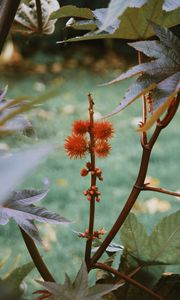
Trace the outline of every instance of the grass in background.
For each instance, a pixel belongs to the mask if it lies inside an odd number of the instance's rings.
[[[9,84],[8,98],[23,95],[34,95],[44,92],[53,86],[57,86],[58,93],[56,97],[34,109],[28,114],[36,130],[35,137],[29,138],[18,134],[10,138],[1,140],[0,145],[1,150],[7,145],[10,149],[19,147],[25,144],[29,145],[43,141],[57,144],[59,149],[37,168],[23,184],[22,188],[49,188],[49,193],[41,204],[73,221],[72,225],[64,226],[52,226],[38,224],[42,236],[46,241],[48,250],[40,248],[47,263],[58,282],[63,282],[65,272],[73,277],[80,265],[84,252],[85,241],[77,237],[73,231],[84,231],[88,226],[88,213],[89,203],[81,192],[89,187],[89,177],[80,177],[80,171],[87,160],[70,160],[66,155],[63,148],[64,139],[70,132],[72,122],[77,119],[86,119],[88,115],[88,101],[87,94],[91,92],[95,102],[95,110],[97,116],[103,115],[113,110],[120,101],[130,82],[126,81],[122,84],[115,85],[108,87],[97,87],[97,84],[108,81],[118,74],[110,70],[108,75],[95,74],[83,69],[75,69],[61,72],[55,76],[51,74],[28,75],[22,74],[14,76],[1,78],[1,86]],[[116,133],[112,141],[112,153],[107,159],[97,159],[97,166],[103,168],[104,181],[98,183],[102,196],[101,202],[97,204],[96,215],[96,228],[104,227],[109,230],[124,204],[137,175],[141,153],[140,135],[134,131],[141,119],[138,100],[133,105],[112,118]],[[177,190],[179,182],[179,168],[178,164],[179,156],[179,149],[178,142],[180,119],[178,113],[170,126],[162,133],[155,147],[148,173],[155,181],[159,180],[161,186],[173,190]],[[140,195],[138,202],[135,206],[134,211],[145,225],[149,233],[162,217],[178,209],[178,201],[175,197],[149,192],[145,192]],[[10,249],[13,258],[20,253],[22,257],[21,261],[27,261],[29,258],[17,227],[12,221],[6,227],[0,227],[0,243],[1,247],[0,258]],[[155,197],[160,200],[159,211],[157,206],[154,213],[147,213],[146,201]],[[39,277],[38,273],[34,271],[34,279]],[[120,243],[118,234],[114,242]]]

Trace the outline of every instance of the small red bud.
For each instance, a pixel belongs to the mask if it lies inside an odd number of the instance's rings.
[[[100,202],[100,198],[98,197],[96,197],[96,202]]]
[[[83,194],[86,196],[88,195],[88,191],[86,190],[82,192],[84,193]]]
[[[84,168],[83,168],[80,173],[82,177],[83,176],[87,176],[88,172],[88,170]]]
[[[100,176],[97,178],[101,181],[103,181],[103,177],[101,176]]]
[[[89,194],[92,195],[94,195],[95,191],[94,193],[94,190],[90,190]]]
[[[91,201],[92,199],[91,195],[88,195],[87,198],[88,201]]]
[[[96,190],[97,188],[97,186],[92,186],[91,188],[92,190]]]

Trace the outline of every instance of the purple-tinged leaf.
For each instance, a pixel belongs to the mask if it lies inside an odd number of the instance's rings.
[[[143,125],[139,130],[149,129],[152,125],[161,115],[167,109],[167,105],[172,99],[178,91],[177,86],[180,79],[180,57],[178,54],[180,51],[180,41],[177,42],[177,38],[166,29],[159,26],[151,22],[152,26],[156,30],[161,41],[146,41],[133,43],[129,44],[138,51],[142,51],[146,55],[155,57],[156,59],[151,62],[140,64],[131,68],[131,69],[127,71],[105,85],[112,84],[131,77],[135,75],[139,75],[138,79],[129,88],[120,104],[110,113],[105,115],[105,118],[116,114],[129,105],[135,100],[149,92],[151,93],[150,113],[155,114],[149,119],[148,124]],[[172,41],[172,47],[170,46]]]
[[[46,197],[47,193],[48,195],[48,190],[43,190],[29,189],[25,189],[17,192],[13,192],[12,198],[14,199],[14,204],[17,201],[18,204],[27,205],[32,204],[41,200]]]
[[[47,192],[38,191],[32,190],[24,190],[21,192],[14,192],[3,204],[0,208],[0,224],[3,225],[7,224],[10,219],[14,219],[19,226],[24,229],[27,234],[34,240],[39,242],[41,241],[39,235],[38,230],[34,223],[36,221],[45,223],[60,224],[69,223],[68,220],[55,213],[51,212],[45,208],[35,206],[32,203],[40,200],[46,196]],[[25,195],[27,198],[26,200]]]
[[[61,284],[49,282],[45,282],[37,281],[39,283],[45,288],[46,288],[50,295],[48,299],[55,300],[70,300],[74,299],[83,300],[99,300],[103,299],[102,296],[120,287],[123,284],[101,284],[93,285],[95,286],[89,288],[88,285],[88,274],[86,266],[84,262],[83,262],[74,282],[71,282],[71,281],[67,275],[66,276],[65,281],[63,285]],[[40,291],[35,292],[41,294],[43,298],[43,294],[47,293],[44,289],[42,292]]]
[[[180,86],[180,72],[178,72],[176,73],[162,81],[158,84],[157,85],[156,89],[153,92],[153,97],[152,108],[153,112],[165,102],[167,98],[175,92],[176,93],[180,92],[179,91]],[[173,96],[172,97],[173,99]]]
[[[153,28],[154,31],[159,38],[162,43],[168,47],[173,51],[174,51],[179,59],[180,59],[180,41],[178,37],[172,33],[173,32],[169,30],[165,27],[163,27],[151,21],[149,21],[149,22]]]
[[[4,98],[7,92],[8,88],[8,86],[6,86],[2,89],[0,89],[0,100],[1,102]]]
[[[168,12],[176,9],[180,7],[180,3],[179,0],[165,0],[163,6],[163,10],[168,11]]]
[[[163,45],[160,41],[137,41],[139,42],[128,43],[128,45],[132,47],[138,51],[142,52],[147,56],[159,59],[159,58],[166,57],[166,53],[168,50],[167,46]]]

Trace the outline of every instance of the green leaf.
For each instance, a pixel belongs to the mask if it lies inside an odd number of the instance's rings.
[[[87,8],[80,8],[73,5],[67,5],[62,7],[56,11],[52,13],[50,19],[54,19],[68,17],[78,17],[86,19],[91,19],[93,18],[93,14],[91,10]]]
[[[111,0],[109,3],[108,7],[106,10],[103,21],[98,30],[97,33],[99,33],[103,31],[107,31],[107,28],[112,25],[113,22],[121,16],[128,7],[138,7],[138,8],[144,5],[147,1],[148,0],[126,0],[128,1],[120,0]]]
[[[67,275],[66,276],[64,284],[60,284],[49,282],[44,282],[38,281],[43,287],[47,289],[48,290],[42,290],[34,292],[42,296],[47,295],[47,291],[50,293],[50,299],[53,300],[70,300],[74,299],[83,300],[98,300],[103,299],[102,296],[116,289],[122,285],[120,284],[101,284],[93,285],[95,286],[89,288],[88,285],[88,275],[85,263],[83,262],[74,282],[71,282],[71,281]]]
[[[53,149],[53,145],[43,145],[35,146],[30,149],[22,150],[6,156],[0,156],[0,167],[1,171],[0,176],[0,203],[7,199],[7,198],[14,189],[23,181],[25,176],[29,175],[30,171],[31,171],[42,161],[44,160]]]
[[[179,254],[180,246],[180,211],[177,211],[177,212],[170,215],[162,219],[159,224],[155,227],[149,239],[149,246],[148,244],[149,252],[149,260],[155,261],[159,261],[166,264],[180,264],[180,258]]]
[[[31,261],[30,263],[25,264],[22,266],[17,268],[10,273],[5,279],[1,280],[0,281],[1,300],[18,300],[21,298],[22,292],[20,285],[26,276],[31,272],[34,267],[34,265]]]
[[[136,217],[133,213],[130,213],[123,225],[120,233],[121,235],[121,239],[125,248],[125,249],[131,256],[136,257],[139,261],[146,260],[148,257],[148,251],[147,247],[148,243],[148,236],[143,225],[139,223]]]
[[[15,221],[34,241],[41,242],[38,230],[33,221],[37,221],[39,222],[56,224],[69,223],[68,220],[55,213],[51,212],[45,208],[35,206],[33,203],[39,201],[47,195],[47,191],[32,190],[25,190],[18,192],[14,192],[7,200],[3,202],[2,206],[0,208],[0,225],[6,225],[12,217]]]
[[[82,36],[77,37],[66,40],[66,42],[72,42],[85,40],[110,38],[129,39],[134,40],[147,39],[154,35],[154,32],[152,28],[149,23],[150,20],[168,28],[179,24],[179,18],[180,8],[169,12],[162,11],[162,7],[164,0],[148,0],[147,3],[140,8],[134,7],[128,7],[120,17],[120,25],[118,20],[114,18],[114,14],[112,19],[108,18],[108,25],[111,20],[111,25],[106,29],[108,33],[101,33],[97,34],[98,30],[89,32],[89,33]],[[107,9],[98,9],[92,12],[94,15],[94,25],[97,29],[102,28],[104,21],[107,15]],[[113,0],[115,4],[120,5],[121,1],[117,0]],[[142,5],[143,1],[132,1],[132,4],[136,2]],[[127,1],[125,2],[129,4],[131,1]],[[118,10],[115,13],[117,16]],[[125,3],[123,7],[127,6]],[[112,11],[114,10],[112,6]],[[78,29],[78,26],[75,28]],[[108,29],[111,27],[111,30]]]

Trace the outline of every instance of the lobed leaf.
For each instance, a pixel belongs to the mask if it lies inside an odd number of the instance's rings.
[[[107,31],[107,28],[112,25],[113,22],[121,16],[128,7],[138,7],[138,8],[144,5],[147,1],[148,0],[126,0],[128,1],[120,0],[111,0],[109,3],[109,4],[104,15],[104,19],[97,32],[95,33],[99,33],[103,31]],[[119,21],[118,24],[116,25],[119,25]],[[118,26],[115,28],[116,29]]]
[[[33,221],[37,221],[39,222],[56,224],[69,223],[68,220],[55,213],[51,212],[45,208],[35,206],[32,203],[40,200],[46,196],[47,192],[38,191],[32,190],[24,190],[21,192],[14,192],[3,204],[0,208],[0,224],[3,225],[7,224],[12,217],[15,221],[30,237],[36,241],[41,242],[38,230]]]
[[[51,14],[51,15],[50,19],[54,19],[68,17],[78,17],[86,19],[91,19],[93,18],[93,14],[91,10],[88,8],[80,8],[73,5],[66,5],[55,11]]]
[[[103,299],[102,296],[116,289],[122,285],[120,284],[98,284],[94,286],[89,288],[88,285],[88,275],[86,266],[84,262],[83,262],[79,271],[73,283],[71,281],[67,275],[66,274],[64,285],[60,284],[48,282],[46,282],[36,281],[39,283],[44,287],[52,294],[49,299],[54,300],[70,300],[74,299],[83,300],[98,300]],[[41,292],[40,290],[39,293]]]
[[[138,260],[145,261],[148,257],[148,253],[147,249],[148,241],[148,236],[143,225],[139,222],[134,214],[130,213],[123,226],[120,233],[121,233],[121,239],[125,248],[125,250],[129,252],[134,258],[135,256]]]
[[[153,261],[159,261],[166,264],[180,264],[179,250],[180,248],[180,211],[178,211],[162,219],[159,224],[155,227],[149,239],[149,245],[148,243],[149,253],[149,258]]]
[[[144,1],[124,1],[122,8],[120,7],[120,12],[125,11],[118,19],[117,16],[119,13],[117,9],[116,11],[112,5],[112,12],[114,9],[115,13],[111,19],[108,16],[108,23],[106,23],[106,33],[101,32],[97,34],[98,30],[92,31],[82,36],[78,36],[74,38],[67,39],[66,42],[73,42],[85,40],[109,38],[115,38],[137,40],[143,39],[147,39],[155,34],[148,21],[158,22],[162,26],[170,27],[175,26],[179,24],[179,18],[180,8],[169,12],[163,12],[162,7],[164,0],[148,0],[145,5],[139,8],[135,7],[132,7],[131,3],[138,3],[140,7]],[[103,9],[97,9],[92,12],[94,16],[91,25],[91,27],[93,23],[96,29],[102,28],[104,22],[107,15],[107,8]],[[122,1],[114,0],[115,8],[120,5]],[[131,6],[124,10],[125,5]],[[77,23],[76,29],[78,29],[78,22]],[[77,21],[73,24],[74,27]],[[109,30],[110,26],[112,30]]]

